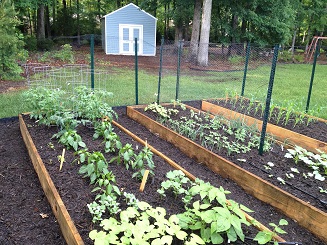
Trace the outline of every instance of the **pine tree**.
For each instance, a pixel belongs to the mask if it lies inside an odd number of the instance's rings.
[[[11,0],[0,0],[0,79],[5,80],[13,79],[19,76],[21,69],[18,64],[18,59],[25,53],[23,48],[24,42],[20,40],[18,32],[16,27],[19,23],[16,17],[15,9]]]

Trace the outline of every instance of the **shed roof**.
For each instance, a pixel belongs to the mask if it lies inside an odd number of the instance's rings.
[[[132,3],[129,4],[124,6],[102,17],[106,17],[110,15],[114,14],[119,11],[124,10],[122,9],[129,7],[127,6],[132,6],[137,9],[141,11],[145,14],[151,17],[155,20],[157,20],[157,18],[143,10],[136,5]]]

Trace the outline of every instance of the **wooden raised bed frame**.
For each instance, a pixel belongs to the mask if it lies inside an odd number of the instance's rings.
[[[40,181],[42,187],[54,214],[60,226],[63,236],[66,241],[68,245],[85,245],[65,206],[44,164],[37,150],[29,133],[26,125],[23,119],[22,115],[19,115],[19,120],[21,133],[25,144],[32,162],[34,168],[37,174]],[[112,121],[113,125],[119,128],[125,133],[141,144],[146,145],[150,148],[152,152],[160,157],[174,168],[183,172],[189,178],[194,181],[196,177],[184,169],[176,163],[159,151],[150,145],[116,122]],[[265,230],[271,232],[267,227],[262,224],[246,213],[244,212],[246,219],[250,222],[259,230]],[[274,238],[279,242],[285,242],[285,240],[277,235],[274,235]]]
[[[313,152],[319,153],[317,152],[317,148],[318,149],[327,153],[327,143],[321,141],[292,131],[269,123],[267,125],[267,133],[271,134],[278,140],[285,143],[293,145],[297,145],[302,147]],[[262,125],[262,121],[246,115],[233,111],[217,105],[211,103],[207,101],[203,100],[202,103],[201,110],[209,112],[215,115],[220,115],[230,120],[233,119],[240,119],[245,123],[250,126],[255,125],[261,132]],[[326,120],[314,118],[323,122],[327,122]]]
[[[229,178],[233,180],[247,192],[260,200],[265,202],[280,210],[287,216],[295,220],[303,227],[307,229],[321,239],[327,242],[327,213],[324,212],[266,181],[251,173],[241,168],[235,164],[197,144],[187,138],[180,135],[134,109],[144,109],[146,106],[127,106],[127,115],[133,119],[146,127],[153,133],[157,133],[160,137],[173,144],[187,155],[205,164],[213,171],[226,178]],[[188,107],[190,110],[195,108]]]

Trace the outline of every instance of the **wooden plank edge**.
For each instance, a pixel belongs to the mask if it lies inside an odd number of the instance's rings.
[[[172,143],[187,155],[205,164],[215,172],[225,177],[232,179],[250,194],[278,209],[287,216],[297,221],[300,225],[308,230],[327,243],[327,233],[325,232],[327,229],[327,213],[324,212],[270,183],[247,171],[241,168],[235,164],[223,158],[218,155],[207,150],[203,147],[184,137],[172,131],[166,127],[158,123],[129,106],[127,108],[127,115],[133,119],[146,127],[153,133],[158,133],[160,137]],[[200,158],[199,154],[200,152],[205,152]]]
[[[85,245],[67,210],[52,180],[48,172],[45,167],[43,162],[35,146],[24,121],[22,115],[19,115],[20,128],[22,136],[29,154],[31,160],[45,194],[51,207],[54,214],[60,226],[63,236],[66,241],[68,245]]]
[[[298,133],[275,125],[268,123],[267,126],[267,132],[271,134],[275,137],[280,141],[288,144],[297,145],[302,147],[313,152],[318,153],[317,149],[318,149],[327,153],[327,143],[321,141]],[[202,101],[202,105],[201,110],[211,113],[215,115],[219,115],[223,116],[228,119],[240,119],[249,126],[255,125],[259,131],[261,131],[262,121],[246,115],[228,109],[208,102],[206,101]]]
[[[160,157],[164,160],[174,168],[178,170],[181,170],[187,177],[193,181],[195,181],[196,177],[187,171],[178,164],[165,155],[155,148],[153,147],[145,141],[140,138],[124,127],[117,122],[113,120],[112,124],[117,127],[125,133],[132,137],[135,140],[143,145],[147,145],[148,149],[149,147],[153,153]],[[246,212],[242,211],[244,213],[246,220],[254,225],[258,230],[271,232],[272,231],[254,218],[248,214]],[[275,233],[274,238],[274,239],[279,242],[285,242],[285,240],[276,234]],[[144,191],[143,190],[145,183],[143,184],[142,182],[141,186],[140,191]],[[230,204],[227,200],[227,204],[230,205]]]

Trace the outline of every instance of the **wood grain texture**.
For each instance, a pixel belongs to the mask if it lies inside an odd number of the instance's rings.
[[[42,187],[50,205],[55,216],[60,226],[63,235],[68,245],[85,245],[67,210],[48,172],[45,167],[43,162],[32,140],[22,116],[19,115],[20,128],[22,136],[24,141],[35,170],[37,174]]]

